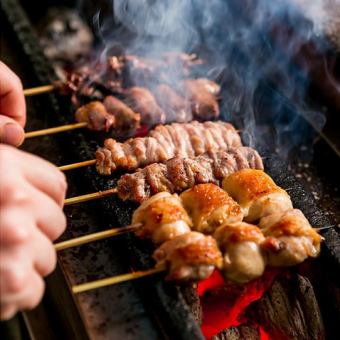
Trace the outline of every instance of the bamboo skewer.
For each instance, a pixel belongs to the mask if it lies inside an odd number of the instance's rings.
[[[142,271],[138,271],[126,274],[119,275],[107,278],[81,284],[72,287],[72,292],[75,294],[107,286],[112,285],[123,282],[129,281],[148,276],[163,272],[166,270],[166,266],[161,266]]]
[[[45,85],[43,86],[35,87],[27,89],[24,89],[23,92],[25,96],[32,96],[36,95],[50,92],[54,90],[55,88],[55,86],[53,85]]]
[[[75,123],[62,126],[38,130],[25,133],[25,138],[31,138],[35,137],[48,135],[72,130],[77,129],[83,128],[87,126],[87,122],[78,122],[80,123]]]
[[[94,233],[87,235],[75,238],[61,242],[55,244],[54,246],[56,251],[64,250],[70,248],[78,246],[99,240],[104,239],[133,231],[141,227],[143,225],[140,223],[132,225],[131,225],[124,227],[118,228],[114,228],[107,230],[99,232]]]
[[[66,206],[88,201],[93,200],[104,197],[110,196],[117,193],[117,189],[115,188],[111,188],[113,189],[110,189],[93,193],[82,195],[65,199],[64,201],[64,205]]]
[[[58,167],[59,170],[62,171],[66,171],[79,168],[88,166],[96,164],[96,160],[94,159],[92,160],[84,161],[76,163],[74,163]]]

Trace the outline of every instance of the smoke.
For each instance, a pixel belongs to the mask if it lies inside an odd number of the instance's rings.
[[[306,11],[302,11],[301,3],[306,6],[306,0],[259,0],[255,1],[219,0],[114,0],[112,3],[113,17],[102,22],[96,17],[97,26],[105,48],[99,56],[104,60],[114,50],[124,51],[125,54],[134,54],[158,60],[165,52],[177,52],[197,53],[205,62],[194,76],[204,76],[222,83],[221,108],[223,118],[235,122],[251,145],[257,145],[268,138],[273,149],[279,150],[281,156],[286,157],[294,147],[307,143],[311,143],[314,136],[313,131],[321,131],[326,119],[322,113],[310,110],[305,100],[307,90],[310,84],[309,74],[310,68],[308,62],[300,56],[306,45],[312,44],[314,50],[320,54],[328,45],[315,40],[315,32],[321,28],[305,18],[306,13],[323,17],[324,13],[321,0],[313,1]],[[176,85],[181,79],[181,73],[171,70],[171,83]]]

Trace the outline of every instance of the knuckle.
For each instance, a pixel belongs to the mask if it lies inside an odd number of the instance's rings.
[[[3,208],[0,211],[1,220],[0,218],[1,237],[4,244],[9,243],[24,243],[30,239],[30,232],[27,227],[27,226],[21,223],[14,223],[16,222],[5,213],[7,212],[2,212]]]
[[[26,273],[21,271],[17,271],[16,271],[13,267],[4,269],[2,275],[3,279],[6,283],[7,292],[11,294],[17,294],[21,292],[25,289],[26,285]]]
[[[14,181],[10,179],[0,185],[0,202],[5,205],[8,204],[17,204],[25,202],[27,202],[30,198],[28,193],[27,190],[25,190],[23,185],[19,185],[18,182]]]

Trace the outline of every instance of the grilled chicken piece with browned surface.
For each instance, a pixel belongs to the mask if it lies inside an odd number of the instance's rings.
[[[159,124],[164,124],[166,121],[166,116],[163,110],[159,106],[155,98],[151,92],[147,89],[143,87],[139,87],[135,86],[128,89],[124,91],[125,97],[125,103],[135,111],[140,113],[141,117],[141,123],[149,126],[153,126]]]
[[[236,223],[223,225],[218,228],[213,235],[217,242],[223,254],[223,263],[222,270],[225,277],[233,281],[240,283],[245,283],[262,275],[264,271],[266,263],[262,253],[261,246],[265,239],[261,230],[257,226],[243,222],[238,222]]]
[[[190,232],[175,238],[162,244],[154,253],[153,256],[156,261],[158,266],[166,265],[169,271],[166,280],[183,281],[196,281],[205,279],[211,275],[215,268],[221,268],[222,262],[222,258],[221,253],[213,237],[197,232]]]
[[[115,117],[107,112],[106,108],[103,103],[98,101],[94,101],[82,106],[77,110],[75,114],[75,118],[77,122],[83,122],[87,123],[87,127],[91,130],[98,131],[109,131],[115,123]]]
[[[304,215],[299,209],[290,209],[284,212],[276,212],[261,219],[259,225],[263,230],[266,240],[263,247],[267,252],[268,264],[275,267],[282,267],[295,265],[302,262],[309,257],[318,257],[320,250],[321,236],[313,229]]]
[[[168,125],[160,125],[150,132],[147,137],[130,139],[123,143],[119,143],[113,139],[107,139],[104,143],[104,147],[98,149],[96,153],[97,164],[97,169],[100,174],[109,175],[117,169],[133,170],[152,163],[160,163],[176,156],[185,157],[193,157],[208,152],[216,152],[242,146],[240,136],[231,124],[223,122],[208,122],[200,123],[195,121],[190,123],[175,123]]]
[[[160,192],[142,203],[136,210],[133,215],[132,224],[135,225],[140,223],[143,226],[134,233],[141,238],[149,238],[156,244],[160,244],[173,238],[191,231],[192,222],[188,214],[182,205],[182,202],[176,194],[172,195],[167,192]]]
[[[212,81],[200,79],[198,80],[195,79],[191,80],[186,80],[182,81],[182,85],[185,96],[190,102],[193,115],[195,119],[200,120],[215,119],[220,116],[219,107],[215,93],[219,91],[218,85],[211,85],[214,83]]]
[[[150,165],[131,174],[126,174],[121,177],[117,184],[118,195],[123,200],[129,200],[141,202],[156,193],[164,191],[179,193],[194,186],[195,184],[210,183],[219,184],[222,179],[226,176],[242,169],[249,168],[263,169],[263,165],[262,160],[256,150],[246,147],[240,147],[235,149],[202,155],[194,158],[186,158],[176,157],[169,160],[164,164],[160,163],[155,163]]]
[[[228,176],[223,180],[222,187],[225,190],[238,202],[243,210],[246,222],[256,222],[261,218],[276,212],[282,212],[293,208],[291,200],[287,192],[281,188],[277,186],[271,178],[264,171],[255,169],[243,169]]]
[[[164,84],[160,84],[155,88],[154,93],[156,99],[160,106],[166,114],[166,122],[177,122],[179,123],[184,122],[188,122],[192,121],[193,117],[190,104],[185,98],[181,96],[173,89],[168,85]]]
[[[243,218],[243,215],[240,207],[226,192],[216,185],[211,183],[199,184],[184,192],[180,196],[181,199],[185,208],[189,213],[193,220],[194,230],[207,234],[213,233],[220,225],[228,223],[241,222]]]

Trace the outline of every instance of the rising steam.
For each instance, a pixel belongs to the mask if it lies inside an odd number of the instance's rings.
[[[311,141],[312,131],[321,130],[325,122],[323,114],[309,111],[305,102],[306,91],[309,85],[309,66],[305,60],[302,63],[298,56],[305,45],[312,43],[315,49],[326,49],[327,45],[314,43],[315,28],[302,14],[297,0],[260,0],[256,1],[218,0],[115,0],[112,4],[115,29],[112,29],[112,22],[108,21],[101,23],[100,30],[105,47],[101,55],[104,60],[113,49],[122,51],[126,54],[134,54],[157,59],[165,52],[178,51],[197,54],[206,62],[197,75],[213,79],[222,84],[221,112],[224,118],[235,122],[251,145],[275,139],[276,144],[271,146],[276,149],[285,157],[293,147]],[[172,85],[178,83],[180,72],[173,71]],[[315,6],[320,4],[321,0],[317,0],[310,10],[315,13]],[[301,115],[305,117],[308,123],[301,119]]]

